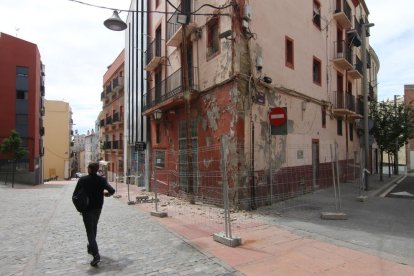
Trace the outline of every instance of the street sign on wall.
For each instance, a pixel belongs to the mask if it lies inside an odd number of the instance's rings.
[[[283,125],[287,120],[287,114],[285,108],[279,107],[271,108],[271,109],[269,113],[269,120],[272,125],[277,126]]]
[[[287,135],[287,108],[285,107],[274,107],[276,108],[271,108],[269,114],[269,121],[270,125],[271,135]]]
[[[135,144],[135,151],[142,151],[146,150],[146,143],[144,142],[136,141]]]

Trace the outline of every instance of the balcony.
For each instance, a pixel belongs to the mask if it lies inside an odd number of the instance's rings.
[[[369,85],[369,92],[368,90],[369,95],[368,93],[369,100],[374,100],[376,99],[375,94],[374,87],[370,82]]]
[[[357,114],[361,117],[363,117],[364,113],[364,104],[363,104],[364,102],[361,96],[357,101]]]
[[[117,150],[119,145],[118,141],[113,141],[112,144],[112,148],[113,150]]]
[[[358,18],[354,16],[354,28],[359,36],[362,36],[362,28],[361,21],[357,19]]]
[[[110,82],[108,85],[107,84],[105,89],[106,95],[107,95],[113,91],[112,88],[112,86]]]
[[[361,79],[363,75],[363,65],[361,60],[360,59],[356,54],[354,57],[354,61],[352,69],[349,70],[348,73],[349,76],[354,79]]]
[[[113,121],[112,119],[113,124],[121,124],[123,121],[123,114],[118,113],[120,112],[117,112],[113,113]]]
[[[333,61],[335,65],[339,68],[344,70],[348,70],[353,68],[352,61],[352,49],[348,46],[346,42],[342,40],[343,41],[335,41],[334,44],[334,56]]]
[[[146,66],[143,68],[147,71],[154,71],[154,70],[161,62],[162,58],[162,54],[164,51],[165,45],[162,40],[161,38],[155,38],[148,46],[146,53],[145,51],[146,57]]]
[[[112,124],[112,116],[110,116],[106,117],[106,121],[105,119],[106,125],[108,125]]]
[[[366,50],[366,54],[367,68],[371,68],[371,55],[368,50]]]
[[[111,150],[112,146],[112,142],[110,141],[104,141],[103,145],[103,149],[106,150]]]
[[[112,85],[114,92],[119,92],[124,86],[124,78],[122,77],[117,77],[113,79],[112,84]]]
[[[101,92],[101,102],[103,100],[105,96],[105,92]]]
[[[178,12],[176,11],[170,18],[167,22],[167,41],[166,45],[168,46],[175,47],[179,47],[182,41],[182,37],[183,25],[179,23],[177,23]],[[196,24],[192,22],[190,22],[190,23],[186,25],[186,36],[190,35],[192,31],[196,28]],[[181,6],[181,4],[178,8],[179,11]]]
[[[105,125],[105,120],[103,119],[101,120],[100,121],[100,127],[104,127]]]
[[[355,96],[354,96],[350,93],[342,91],[334,91],[333,94],[333,113],[338,116],[353,115],[355,114]]]
[[[160,106],[174,105],[184,102],[183,91],[183,86],[182,69],[180,68],[166,79],[152,88],[148,90],[146,94],[143,95],[143,111],[145,112],[149,109],[160,108]],[[189,89],[190,93],[198,90],[198,71],[196,67],[192,67],[189,74]]]
[[[351,17],[352,19],[352,12],[351,8],[347,2],[346,0],[336,0],[336,8],[333,15],[334,19],[343,27],[341,28],[348,29],[352,27]]]

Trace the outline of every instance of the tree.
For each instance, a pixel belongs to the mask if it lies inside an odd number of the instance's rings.
[[[370,115],[374,122],[374,125],[370,132],[374,137],[380,151],[380,180],[383,181],[383,175],[382,171],[383,163],[383,152],[391,154],[396,158],[399,148],[406,144],[414,135],[413,114],[412,109],[404,104],[396,106],[391,102],[383,102],[378,103],[376,102],[371,102],[370,107]],[[398,168],[394,168],[395,171],[398,171]]]
[[[26,149],[22,146],[22,141],[18,133],[14,130],[12,130],[10,135],[9,137],[4,139],[0,145],[0,152],[4,154],[8,157],[8,159],[12,161],[12,189],[14,186],[14,181],[16,165],[17,161],[21,159],[28,153]]]

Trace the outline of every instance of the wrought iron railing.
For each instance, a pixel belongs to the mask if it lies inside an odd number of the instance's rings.
[[[334,41],[334,58],[336,59],[343,58],[347,60],[350,64],[354,64],[352,62],[352,50],[346,42],[347,41],[342,40],[340,41]]]
[[[177,33],[178,30],[181,26],[181,24],[177,23],[178,11],[175,11],[172,16],[168,19],[167,24],[167,41],[173,37],[175,33]],[[177,9],[180,10],[181,10],[181,5],[179,5]]]
[[[143,109],[144,111],[171,98],[176,95],[183,91],[183,84],[182,69],[180,68],[169,76],[163,81],[157,84],[152,88],[149,89],[143,96]],[[198,91],[198,72],[197,67],[192,67],[188,74],[189,84],[189,90]]]
[[[346,109],[355,112],[355,96],[354,96],[350,93],[348,93],[344,91],[334,91],[333,94],[333,107],[336,109]]]
[[[156,37],[153,41],[148,44],[148,47],[145,53],[146,53],[146,65],[148,65],[154,57],[161,57],[163,52],[164,52],[164,46],[165,44],[160,37]]]
[[[352,15],[352,11],[350,6],[347,2],[346,0],[337,0],[336,2],[336,6],[335,13],[344,12],[344,13],[349,20],[350,21],[351,21]]]

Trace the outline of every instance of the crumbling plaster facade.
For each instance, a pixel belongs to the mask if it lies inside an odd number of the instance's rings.
[[[268,182],[281,169],[313,165],[312,148],[314,143],[318,143],[318,162],[328,164],[332,157],[329,145],[338,145],[338,155],[341,161],[353,160],[360,149],[357,135],[349,135],[356,130],[350,127],[358,116],[338,116],[333,110],[333,92],[338,89],[337,74],[342,74],[344,92],[350,82],[353,97],[361,96],[361,80],[349,77],[346,71],[336,66],[332,61],[339,28],[346,35],[345,31],[333,17],[336,1],[326,0],[316,1],[320,4],[321,24],[320,29],[311,22],[314,2],[297,0],[293,1],[209,1],[191,0],[192,12],[205,4],[224,6],[232,2],[234,6],[219,10],[206,6],[198,12],[208,15],[191,15],[191,29],[186,45],[191,52],[189,63],[196,68],[197,87],[191,92],[190,116],[196,123],[197,149],[223,144],[225,150],[215,152],[204,159],[202,153],[198,152],[198,171],[209,171],[214,160],[226,160],[231,196],[235,205],[246,205],[244,200],[252,197],[252,185],[264,184],[253,181]],[[150,119],[157,109],[163,111],[163,118],[160,123],[151,118],[151,157],[155,150],[179,150],[179,122],[186,121],[185,96],[179,95],[145,109],[144,114]],[[159,65],[164,80],[182,66],[183,45],[176,47],[163,45],[164,56]],[[288,135],[270,135],[269,110],[274,107],[286,107],[288,116]],[[219,49],[213,57],[207,53],[209,19],[219,13],[218,34],[231,30],[231,36],[219,40]],[[166,35],[169,16],[158,13],[151,13],[148,24],[150,37],[156,37],[156,28],[161,29],[161,36],[167,42]],[[288,68],[285,64],[285,36],[294,40],[294,68]],[[346,1],[351,6],[353,17],[367,17],[368,11],[364,1]],[[315,84],[312,79],[312,68],[313,56],[321,61],[321,84]],[[174,12],[174,8],[162,0],[157,8],[154,1],[149,6],[149,10]],[[252,16],[247,28],[243,24],[245,5],[251,6]],[[149,72],[148,91],[156,86],[153,72]],[[168,190],[169,180],[161,174],[158,180]],[[338,135],[338,117],[343,120],[343,133]],[[257,57],[263,58],[263,69],[258,70],[256,66]],[[326,109],[326,125],[322,126],[322,109]],[[264,95],[264,102],[257,103],[258,91]],[[273,78],[272,84],[263,82],[264,75]],[[165,169],[178,170],[177,165],[168,167],[168,161]],[[170,1],[178,7],[182,1]],[[157,134],[157,124],[161,125],[161,132]],[[261,178],[255,174],[266,175]]]

